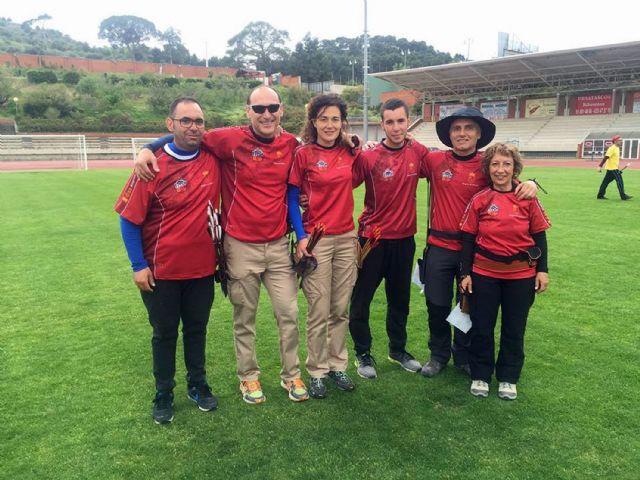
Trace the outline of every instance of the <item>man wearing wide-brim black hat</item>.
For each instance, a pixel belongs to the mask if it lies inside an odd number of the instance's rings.
[[[464,107],[456,111],[451,115],[442,119],[436,123],[436,129],[438,137],[442,143],[455,150],[459,150],[464,137],[458,134],[465,131],[463,125],[476,130],[479,136],[472,150],[481,149],[490,144],[495,136],[496,130],[495,124],[489,120],[485,118],[481,111],[474,107]],[[451,126],[456,123],[456,128],[455,135],[452,135]],[[465,146],[471,146],[473,138],[469,138]],[[462,119],[468,120],[470,122],[456,122]],[[454,141],[458,144],[454,147]]]
[[[475,194],[487,187],[489,183],[481,168],[483,154],[477,150],[492,143],[497,128],[478,108],[467,106],[436,122],[436,131],[442,143],[449,146],[451,150],[430,152],[427,159],[430,188],[429,228],[424,256],[425,274],[425,296],[427,304],[430,335],[428,343],[432,358],[423,366],[421,373],[427,377],[434,377],[444,368],[452,355],[455,365],[468,374],[470,373],[467,346],[467,335],[455,327],[452,341],[451,325],[446,320],[451,310],[453,297],[453,282],[458,280],[462,244],[459,226],[466,206]],[[520,198],[533,198],[538,189],[533,181],[528,181],[517,186],[516,195]]]

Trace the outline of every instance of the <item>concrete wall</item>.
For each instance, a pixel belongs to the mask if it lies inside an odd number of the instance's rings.
[[[94,73],[101,73],[154,74],[172,76],[183,78],[206,78],[210,76],[228,76],[235,77],[238,72],[236,68],[194,66],[190,65],[167,64],[114,60],[101,60],[60,56],[17,54],[0,53],[0,64],[12,68],[47,68],[67,70],[76,70]],[[296,76],[279,75],[279,84],[287,86],[301,86],[300,77]],[[260,72],[249,71],[249,76],[254,77]]]

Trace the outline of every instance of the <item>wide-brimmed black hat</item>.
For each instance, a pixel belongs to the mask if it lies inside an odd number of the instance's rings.
[[[477,107],[464,107],[457,110],[451,115],[436,122],[436,128],[437,134],[441,142],[451,148],[453,148],[450,137],[450,127],[454,120],[463,118],[472,120],[479,125],[481,132],[480,138],[477,143],[477,149],[480,149],[488,145],[495,138],[496,127],[494,123],[484,117],[483,113]]]

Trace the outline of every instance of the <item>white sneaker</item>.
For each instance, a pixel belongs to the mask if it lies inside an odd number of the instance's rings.
[[[498,397],[505,400],[515,400],[517,397],[517,391],[516,384],[505,382],[500,382],[498,390]]]
[[[471,384],[470,391],[471,394],[478,397],[488,397],[489,391],[489,384],[481,380],[473,380]]]

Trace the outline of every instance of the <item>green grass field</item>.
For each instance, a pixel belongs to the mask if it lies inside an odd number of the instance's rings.
[[[155,426],[150,417],[153,393],[150,353],[150,329],[122,247],[113,204],[129,172],[123,170],[37,173],[7,173],[0,175],[0,250],[2,265],[0,324],[0,371],[5,379],[0,396],[0,479],[194,478],[357,479],[444,478],[604,478],[633,479],[640,477],[640,290],[637,270],[640,263],[640,171],[624,172],[628,192],[637,197],[628,203],[619,201],[611,184],[607,202],[594,199],[601,176],[587,169],[526,168],[523,177],[535,176],[551,194],[540,196],[554,227],[549,231],[551,284],[548,292],[538,297],[530,315],[526,340],[527,359],[515,403],[497,399],[495,382],[489,399],[478,399],[468,394],[469,380],[451,367],[432,380],[407,373],[386,361],[385,297],[378,295],[373,306],[374,351],[380,376],[375,382],[358,379],[356,392],[343,393],[331,388],[327,399],[294,404],[280,387],[277,333],[268,300],[264,294],[258,322],[258,353],[267,403],[251,407],[241,400],[236,379],[230,303],[220,295],[216,298],[209,328],[207,364],[210,382],[221,403],[217,412],[202,413],[187,399],[181,356],[178,360],[175,421],[167,427]],[[428,358],[425,300],[413,290],[408,349],[423,362]],[[419,193],[419,245],[424,245],[425,185]],[[301,358],[304,363],[304,301],[301,296]],[[357,192],[356,210],[362,206],[362,191]]]

